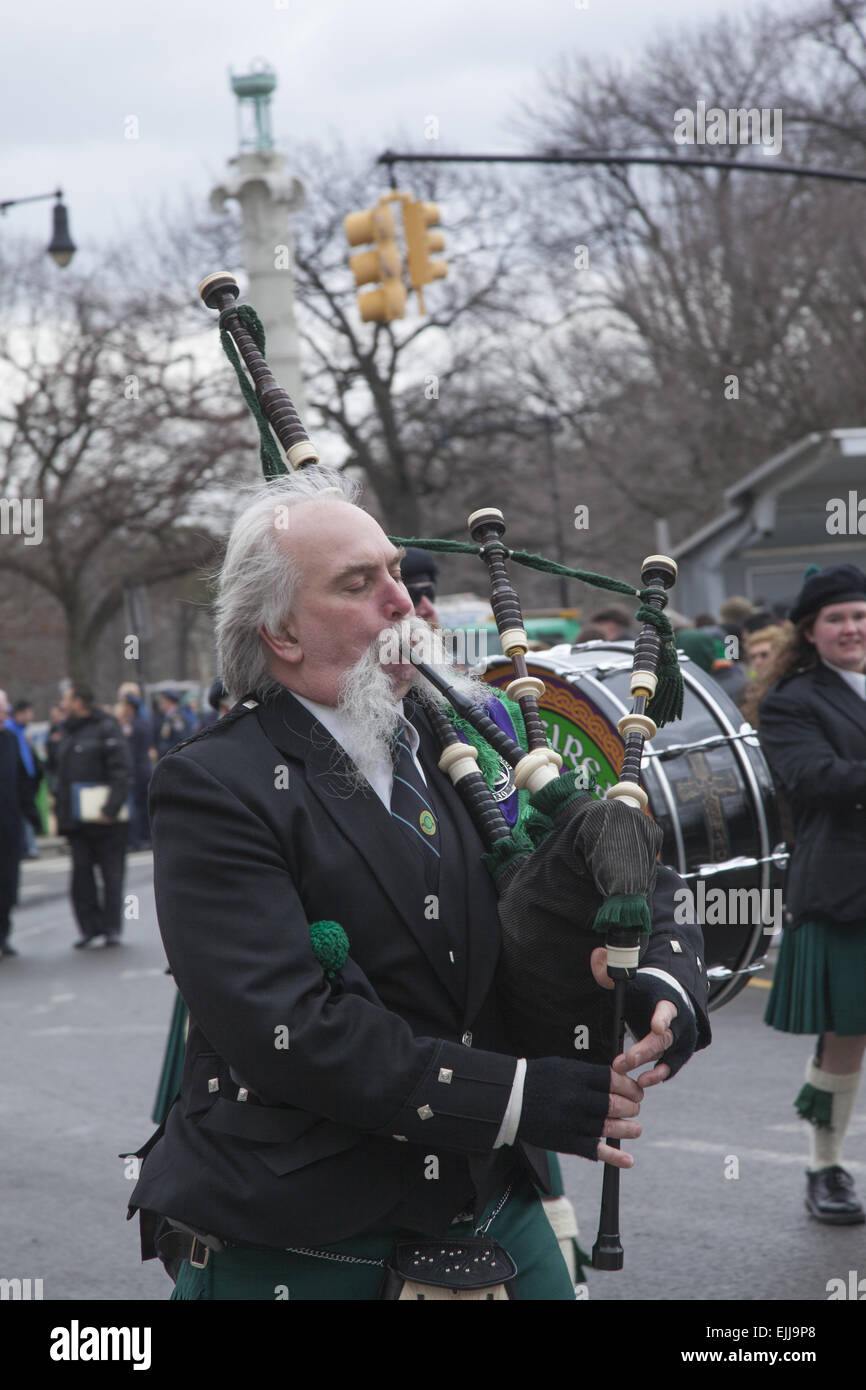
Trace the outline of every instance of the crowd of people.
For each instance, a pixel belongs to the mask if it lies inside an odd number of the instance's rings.
[[[4,690],[0,695],[0,957],[13,957],[19,953],[11,941],[12,911],[17,901],[21,860],[39,858],[37,835],[48,829],[38,805],[40,788],[45,784],[57,833],[68,841],[72,865],[70,895],[79,935],[74,944],[77,949],[117,945],[121,941],[124,865],[127,852],[150,848],[148,789],[154,765],[178,744],[216,719],[226,709],[224,689],[219,679],[211,686],[208,709],[200,715],[193,701],[185,701],[177,689],[159,689],[150,713],[138,682],[122,683],[113,706],[98,706],[91,688],[80,682],[66,682],[60,702],[52,707],[43,753],[26,733],[34,718],[31,701],[19,698],[10,705]]]
[[[785,644],[792,629],[790,622],[778,612],[741,596],[731,596],[721,603],[718,614],[701,613],[690,619],[672,609],[666,610],[676,634],[678,647],[699,667],[714,678],[740,708],[749,722],[756,723],[757,699],[763,690],[763,676],[775,656]],[[576,640],[581,643],[601,640],[611,642],[635,637],[636,628],[628,609],[620,604],[612,604],[590,614],[582,624]]]

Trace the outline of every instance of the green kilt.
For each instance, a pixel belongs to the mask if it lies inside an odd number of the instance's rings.
[[[840,1036],[866,1035],[866,923],[838,925],[806,922],[795,928],[785,927],[764,1022],[778,1030],[798,1034],[819,1034],[829,1031]]]
[[[211,1254],[203,1271],[183,1262],[171,1299],[181,1301],[211,1300],[312,1301],[376,1301],[384,1277],[386,1261],[397,1239],[412,1240],[412,1233],[396,1231],[357,1237],[321,1248],[318,1256],[284,1251],[262,1251],[231,1247],[218,1255]],[[500,1197],[490,1203],[479,1224],[494,1216],[485,1234],[499,1242],[517,1264],[516,1294],[519,1300],[575,1301],[575,1292],[564,1260],[540,1200],[526,1177],[516,1177],[508,1200],[502,1206]],[[448,1236],[456,1240],[473,1234],[473,1222],[454,1223]]]
[[[153,1122],[159,1125],[164,1121],[180,1089],[183,1069],[188,1028],[188,1013],[185,1004],[178,991],[175,1000],[152,1117]]]

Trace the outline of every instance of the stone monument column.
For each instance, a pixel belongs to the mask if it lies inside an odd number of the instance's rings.
[[[219,212],[228,198],[236,199],[241,205],[244,267],[248,277],[248,299],[259,315],[266,332],[268,362],[278,383],[288,392],[302,421],[309,428],[300,363],[300,346],[294,310],[293,243],[290,215],[304,205],[305,190],[300,180],[288,173],[285,156],[274,148],[270,125],[270,97],[277,84],[276,73],[260,60],[249,74],[229,79],[238,101],[239,153],[228,161],[235,171],[210,194],[211,207]]]

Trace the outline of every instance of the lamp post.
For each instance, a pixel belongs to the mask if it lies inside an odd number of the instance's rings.
[[[5,214],[9,208],[24,203],[46,200],[52,198],[56,199],[53,211],[52,238],[46,250],[59,267],[66,267],[70,262],[76,250],[70,234],[68,220],[68,210],[62,199],[62,189],[51,193],[16,199],[0,200],[0,213]]]

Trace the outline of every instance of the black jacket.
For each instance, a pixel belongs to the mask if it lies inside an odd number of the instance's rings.
[[[437,1234],[477,1195],[479,1205],[503,1186],[517,1165],[544,1182],[546,1162],[541,1152],[522,1145],[491,1151],[509,1100],[516,1063],[493,990],[500,940],[495,888],[479,859],[483,849],[467,812],[437,764],[438,751],[424,715],[414,715],[429,792],[438,813],[442,858],[435,904],[405,837],[374,793],[348,792],[334,777],[335,743],[306,710],[287,693],[248,713],[242,707],[162,760],[153,775],[150,798],[157,910],[168,959],[192,1017],[181,1094],[143,1165],[131,1204],[232,1240],[274,1246],[331,1242],[386,1224]],[[351,955],[341,977],[329,983],[310,948],[309,923],[336,920],[348,934]],[[656,959],[688,982],[704,1027],[706,988],[693,950],[675,956],[661,934]],[[672,928],[670,934],[687,941],[689,928]]]
[[[794,819],[795,844],[788,871],[785,906],[794,924],[809,920],[842,923],[866,922],[866,702],[834,671],[822,664],[812,670],[784,678],[771,689],[760,706],[759,729],[761,744],[773,772],[786,797]]]
[[[109,817],[116,817],[127,799],[130,785],[131,768],[124,735],[113,716],[94,708],[89,715],[80,719],[71,718],[65,722],[63,739],[55,745],[54,758],[56,773],[56,810],[59,832],[64,835],[82,828],[73,816],[72,785],[78,782],[110,784],[111,790],[104,811]]]
[[[28,785],[29,779],[20,755],[19,745],[16,736],[0,724],[0,940],[5,939],[8,915],[17,900],[19,865],[22,847],[21,818],[29,817],[32,807]]]

